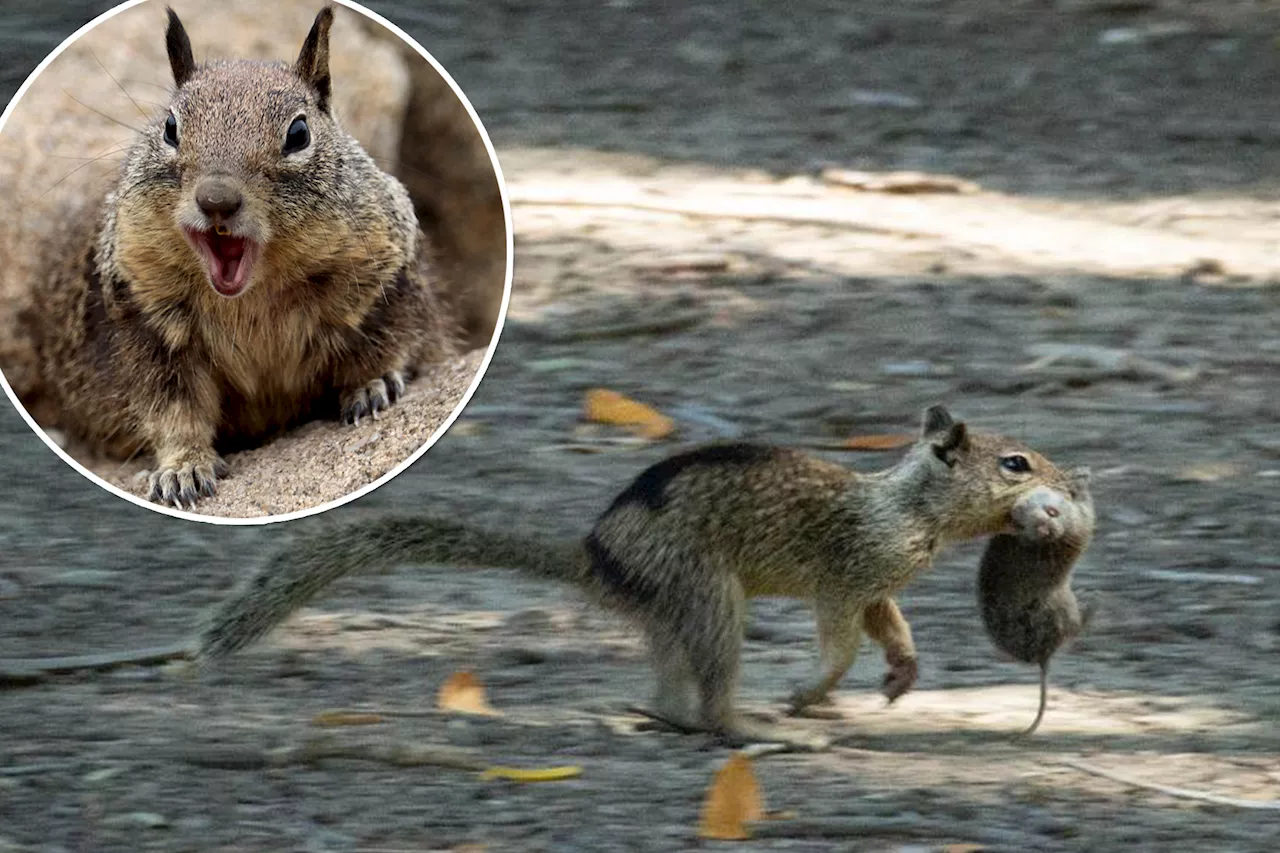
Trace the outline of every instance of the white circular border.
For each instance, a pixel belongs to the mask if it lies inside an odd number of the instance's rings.
[[[22,405],[1,371],[0,382],[13,405],[36,435],[67,464],[101,488],[136,505],[174,518],[228,526],[259,526],[309,517],[349,503],[387,483],[414,463],[437,442],[464,411],[486,373],[498,345],[505,322],[512,289],[514,240],[511,210],[505,179],[490,137],[471,103],[456,82],[434,57],[399,27],[377,13],[363,7],[353,0],[329,0],[352,10],[378,23],[411,47],[438,72],[462,103],[484,142],[497,180],[502,203],[506,233],[506,261],[503,296],[494,332],[482,362],[468,389],[452,412],[422,445],[394,468],[377,479],[340,498],[308,509],[263,518],[210,516],[175,509],[151,502],[108,483],[84,467],[48,437]],[[83,35],[107,19],[151,0],[127,0],[78,29],[45,58],[25,80],[0,116],[0,132],[21,99],[33,82],[58,56]]]

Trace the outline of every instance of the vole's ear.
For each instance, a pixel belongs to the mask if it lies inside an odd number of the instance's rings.
[[[322,111],[329,113],[331,92],[331,81],[329,69],[329,35],[334,16],[333,6],[324,6],[317,15],[310,31],[302,47],[295,66],[295,72],[317,95],[319,106]]]
[[[166,7],[168,22],[166,33],[166,48],[175,83],[180,88],[195,74],[196,66],[189,37],[181,21],[172,8]]]
[[[932,450],[935,456],[949,466],[953,466],[961,454],[968,448],[969,442],[966,425],[962,422],[954,422],[943,432],[934,434],[930,440]]]
[[[1067,472],[1068,482],[1068,486],[1074,499],[1080,500],[1088,496],[1091,477],[1091,470],[1088,466],[1083,466],[1072,469]]]
[[[921,433],[922,438],[926,438],[932,434],[948,428],[955,422],[946,407],[940,404],[931,406],[923,413]]]

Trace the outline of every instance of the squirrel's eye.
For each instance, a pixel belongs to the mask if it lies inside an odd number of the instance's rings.
[[[176,117],[170,112],[165,122],[164,129],[164,141],[172,147],[178,148],[178,129]]]
[[[1013,454],[1002,457],[1000,460],[1001,467],[1010,472],[1015,473],[1026,473],[1031,471],[1031,465],[1026,456],[1019,454]]]
[[[303,150],[309,146],[311,139],[308,125],[304,117],[300,116],[293,121],[288,129],[283,148],[283,153],[287,155]]]

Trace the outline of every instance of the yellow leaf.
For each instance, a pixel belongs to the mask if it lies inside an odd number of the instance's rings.
[[[749,759],[737,751],[717,773],[704,801],[698,832],[698,837],[716,840],[744,840],[750,837],[744,824],[762,819],[764,812],[760,790]]]
[[[849,438],[844,443],[844,447],[855,450],[891,450],[911,445],[915,439],[913,435],[897,434],[868,434]]]
[[[317,714],[311,719],[310,725],[320,727],[332,727],[370,725],[384,722],[384,718],[380,715],[375,713],[366,713],[343,711],[325,711]]]
[[[483,687],[474,674],[467,671],[459,671],[450,676],[441,686],[437,698],[437,707],[441,710],[489,716],[500,716],[500,712],[489,706],[486,700]]]
[[[646,405],[630,399],[617,392],[606,389],[590,389],[585,396],[584,416],[587,420],[601,423],[635,427],[638,434],[646,438],[656,440],[669,436],[675,429],[675,421]]]
[[[573,778],[581,775],[582,769],[579,765],[534,769],[524,769],[509,767],[497,766],[486,769],[481,775],[482,780],[502,779],[521,782],[534,782],[557,781]]]

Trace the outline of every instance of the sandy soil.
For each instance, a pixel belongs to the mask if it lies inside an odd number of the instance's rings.
[[[264,518],[309,509],[344,498],[387,474],[423,448],[461,403],[485,357],[485,350],[475,350],[429,370],[407,386],[405,396],[376,420],[366,418],[354,426],[335,421],[313,421],[259,447],[227,455],[228,477],[219,481],[217,496],[200,501],[196,515],[237,518]],[[86,467],[112,485],[145,498],[148,472],[146,460],[119,461],[99,459]]]
[[[888,465],[893,455],[837,450],[848,435],[909,431],[923,405],[942,399],[979,427],[1012,431],[1063,464],[1092,465],[1100,528],[1075,582],[1103,607],[1089,633],[1055,662],[1049,715],[1031,743],[1008,740],[1035,712],[1034,672],[1000,660],[982,635],[973,597],[980,543],[951,550],[901,598],[922,655],[919,688],[889,709],[875,695],[882,663],[868,650],[842,686],[836,719],[797,722],[838,739],[830,753],[762,757],[755,766],[769,808],[794,812],[758,841],[713,846],[694,837],[703,790],[727,753],[703,738],[640,731],[627,705],[647,700],[650,676],[635,632],[566,591],[504,572],[425,567],[345,582],[261,646],[203,674],[151,667],[63,677],[3,693],[0,741],[0,845],[19,850],[591,851],[729,849],[806,851],[1073,850],[1274,850],[1280,811],[1187,799],[1081,772],[1081,763],[1145,781],[1273,804],[1280,798],[1280,564],[1274,542],[1280,450],[1277,440],[1277,192],[1275,7],[1254,3],[814,2],[782,17],[768,4],[687,6],[669,16],[638,4],[445,3],[386,12],[419,35],[460,80],[495,135],[516,203],[517,281],[508,328],[487,377],[456,427],[417,465],[368,497],[315,519],[265,528],[208,529],[107,500],[34,441],[12,414],[1,419],[8,490],[0,496],[0,656],[30,656],[177,641],[264,554],[319,529],[392,511],[422,511],[509,529],[577,536],[637,470],[686,443],[732,434],[796,445],[864,470]],[[377,727],[327,732],[339,744],[374,737],[417,747],[451,747],[496,764],[582,766],[577,780],[536,785],[484,780],[472,771],[346,759],[273,767],[207,768],[208,750],[264,752],[314,739],[313,714],[342,707],[410,711]],[[771,714],[812,664],[812,624],[803,603],[770,601],[753,606],[741,700]],[[660,408],[680,424],[675,440],[648,444],[579,421],[583,391],[609,386]],[[863,193],[818,179],[824,164],[877,171],[913,169],[959,176],[983,188],[971,195]],[[435,691],[457,669],[477,671],[502,718],[460,718],[431,712]]]

